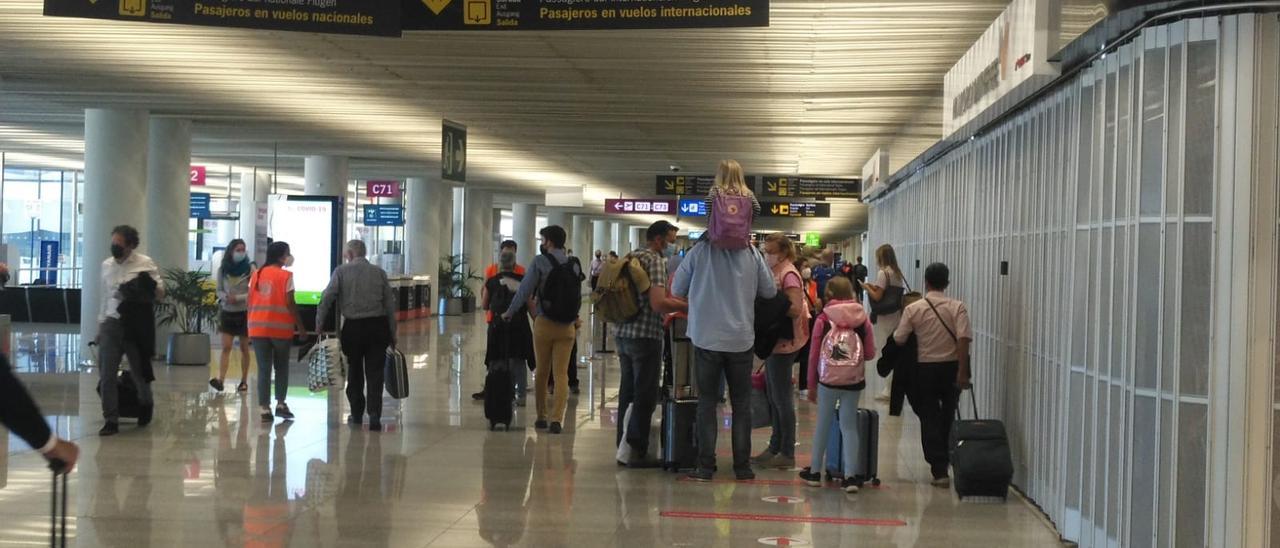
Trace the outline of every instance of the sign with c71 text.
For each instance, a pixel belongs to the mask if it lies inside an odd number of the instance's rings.
[[[768,0],[417,0],[403,0],[403,30],[572,30],[767,27],[769,23]]]
[[[128,21],[323,33],[371,35],[397,37],[401,35],[401,7],[398,0],[295,0],[268,2],[256,0],[44,0],[44,15]]]

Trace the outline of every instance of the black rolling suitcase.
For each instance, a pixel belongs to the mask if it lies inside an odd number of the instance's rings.
[[[859,408],[856,413],[861,441],[859,445],[860,457],[855,469],[855,478],[864,484],[869,483],[874,486],[879,486],[881,482],[878,476],[878,466],[879,416],[877,411],[869,409]],[[838,415],[832,425],[832,429],[829,435],[825,463],[828,481],[843,477],[843,442]]]
[[[976,395],[970,389],[975,420],[962,420],[957,406],[957,419],[952,425],[950,439],[950,458],[953,476],[952,482],[958,497],[996,497],[1007,498],[1008,490],[1013,474],[1013,468],[1009,444],[1005,428],[1001,421],[977,419]]]
[[[667,399],[663,404],[662,433],[662,461],[663,469],[675,472],[692,470],[696,467],[697,459],[696,440],[694,427],[697,409],[697,401]]]
[[[138,387],[130,371],[124,369],[118,373],[117,379],[118,407],[119,418],[138,418],[141,413],[141,405],[139,401]],[[96,388],[97,393],[101,396],[101,382]]]
[[[49,467],[52,471],[51,507],[50,546],[56,548],[67,548],[67,520],[68,504],[66,464],[57,459],[49,463]]]
[[[485,414],[490,424],[490,430],[495,430],[498,424],[502,424],[509,432],[513,418],[514,392],[512,377],[508,369],[508,361],[504,360],[491,366],[485,381],[485,396],[484,400]]]
[[[393,399],[406,399],[409,395],[408,369],[405,357],[398,349],[388,347],[385,368],[385,386],[388,393]]]

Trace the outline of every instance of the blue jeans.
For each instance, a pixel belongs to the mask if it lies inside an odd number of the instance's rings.
[[[629,424],[625,424],[620,420],[617,429],[616,444],[621,446],[624,427],[627,433],[627,440],[631,448],[641,455],[647,454],[652,418],[657,402],[658,384],[661,367],[662,343],[660,339],[638,338],[620,338],[616,338],[618,355],[621,367],[621,376],[618,402],[620,417],[624,417],[628,406],[633,406]]]
[[[750,470],[751,416],[750,396],[751,386],[752,351],[736,352],[720,352],[695,348],[694,359],[698,386],[703,387],[717,386],[723,378],[727,382],[733,417],[732,432],[734,471]],[[719,395],[712,391],[700,390],[696,419],[696,429],[698,449],[698,468],[703,471],[714,471],[716,463],[716,450],[718,427],[716,408],[719,402]]]
[[[855,473],[860,453],[860,440],[857,416],[858,404],[862,391],[835,389],[819,384],[817,406],[818,418],[813,441],[813,447],[810,468],[814,472],[822,472],[824,459],[828,449],[827,445],[832,424],[837,412],[836,406],[839,402],[839,426],[841,431],[843,444],[843,448],[829,448],[833,451],[843,449],[843,465],[845,477],[852,477]]]
[[[258,362],[258,396],[259,404],[263,407],[269,407],[272,382],[272,372],[275,371],[275,393],[277,402],[285,402],[288,387],[291,340],[254,337],[251,342]]]
[[[796,440],[796,419],[795,402],[792,392],[791,375],[795,358],[797,353],[773,354],[765,362],[766,389],[771,411],[771,425],[772,433],[768,449],[770,453],[783,455],[794,459]]]

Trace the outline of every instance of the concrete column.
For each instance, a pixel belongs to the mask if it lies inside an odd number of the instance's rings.
[[[535,231],[536,217],[536,205],[528,203],[512,203],[514,240],[518,243],[517,262],[527,267],[532,265],[533,258],[538,252],[539,239]]]
[[[610,244],[606,252],[610,251],[614,251],[620,256],[625,255],[626,251],[624,248],[627,244],[627,237],[625,233],[625,225],[617,221],[610,221]]]
[[[630,249],[627,251],[630,252],[644,248],[645,234],[646,228],[642,227],[634,226],[630,228]]]
[[[188,262],[190,181],[189,174],[191,159],[191,122],[186,120],[152,118],[149,122],[146,210],[149,216],[140,249],[154,260],[161,271],[178,268],[187,270]]]
[[[146,225],[146,203],[147,159],[149,125],[147,112],[139,110],[85,109],[85,154],[84,237],[81,309],[81,346],[93,340],[98,330],[98,316],[102,304],[101,283],[101,263],[109,254],[111,231],[115,225],[129,224],[144,232]]]
[[[455,187],[450,190],[452,197],[452,213],[450,217],[452,228],[451,249],[452,255],[458,255],[464,253],[465,245],[466,192],[464,187]]]
[[[584,266],[594,257],[594,249],[592,246],[592,232],[591,221],[583,215],[573,215],[570,222],[573,226],[571,242],[571,248],[575,250],[576,255],[583,260]]]
[[[347,190],[349,177],[348,162],[347,158],[334,156],[307,156],[304,161],[304,194],[311,196],[337,196],[343,198],[344,203],[347,196]]]
[[[449,217],[442,217],[439,213],[446,189],[439,183],[429,182],[426,178],[408,178],[406,185],[406,215],[405,246],[406,275],[429,275],[435,280],[441,253],[441,236],[450,232],[442,229]]]
[[[549,208],[547,211],[547,226],[554,225],[562,226],[571,237],[565,241],[571,241],[572,229],[570,218],[568,212],[563,209],[557,208]]]
[[[491,192],[476,190],[466,190],[466,224],[464,249],[471,267],[481,277],[486,267],[494,262],[494,224],[492,216],[493,208],[493,196]],[[479,283],[471,283],[472,289],[479,295]]]
[[[266,247],[266,224],[265,211],[259,227],[258,206],[266,206],[271,189],[270,175],[264,172],[240,173],[239,230],[238,237],[246,242],[246,253],[257,264],[265,263]]]
[[[592,238],[593,255],[595,250],[600,250],[606,255],[610,249],[609,225],[607,221],[594,218],[591,222],[593,235]]]

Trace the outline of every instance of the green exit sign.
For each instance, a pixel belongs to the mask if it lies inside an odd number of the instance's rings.
[[[821,243],[819,233],[813,232],[808,232],[804,234],[804,242],[807,247],[820,247]]]

